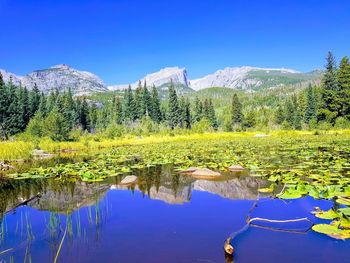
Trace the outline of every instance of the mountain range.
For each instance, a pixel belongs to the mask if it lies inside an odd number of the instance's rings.
[[[148,74],[142,78],[130,84],[132,89],[136,89],[140,81],[143,86],[146,81],[147,87],[155,86],[160,90],[167,90],[172,81],[180,94],[192,92],[212,87],[222,87],[246,91],[250,92],[273,88],[313,82],[319,82],[323,73],[317,70],[307,73],[303,73],[292,69],[280,68],[263,68],[244,66],[242,67],[228,67],[217,71],[201,78],[190,80],[186,69],[177,67],[168,67],[154,73]],[[36,85],[42,92],[47,93],[56,88],[63,90],[70,88],[75,95],[85,95],[97,92],[103,92],[127,89],[128,84],[114,85],[108,86],[96,75],[87,71],[81,71],[64,64],[60,64],[46,69],[36,70],[24,76],[18,76],[4,70],[0,70],[5,82],[11,80],[17,85],[21,84],[31,89]]]

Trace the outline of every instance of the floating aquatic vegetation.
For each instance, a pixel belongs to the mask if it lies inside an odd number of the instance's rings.
[[[215,137],[203,134],[202,138],[168,141],[150,144],[133,144],[102,150],[95,153],[87,160],[75,163],[59,164],[55,166],[46,168],[34,168],[24,173],[13,174],[9,177],[16,179],[39,178],[47,178],[52,177],[62,180],[80,180],[88,182],[94,182],[101,181],[108,177],[129,174],[142,169],[159,165],[172,164],[178,171],[193,167],[207,168],[221,173],[230,176],[229,166],[238,165],[247,168],[242,173],[249,171],[251,176],[258,176],[266,179],[271,183],[269,187],[260,188],[260,192],[269,193],[273,196],[283,199],[294,199],[309,195],[316,199],[333,199],[340,205],[350,206],[350,134],[345,134],[341,136],[327,135],[314,136],[310,135],[290,135],[272,136],[264,138],[219,136]],[[320,227],[315,227],[316,231],[320,232]],[[330,229],[334,229],[334,225],[330,225]]]

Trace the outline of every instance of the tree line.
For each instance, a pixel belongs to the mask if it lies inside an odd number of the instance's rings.
[[[145,81],[143,87],[140,81],[136,91],[132,90],[130,85],[124,92],[123,96],[114,96],[110,101],[103,104],[89,100],[87,97],[74,97],[71,89],[61,92],[56,89],[46,96],[35,85],[33,91],[21,86],[15,86],[11,79],[5,84],[0,73],[0,131],[1,137],[7,140],[11,136],[23,132],[36,137],[49,137],[54,140],[62,141],[71,139],[71,133],[75,130],[90,132],[109,130],[114,130],[122,126],[132,129],[146,123],[156,125],[162,125],[170,129],[180,128],[185,129],[191,129],[193,124],[205,119],[214,130],[218,127],[214,108],[211,98],[203,101],[197,100],[192,110],[190,100],[178,95],[172,82],[169,88],[169,100],[163,104],[154,85],[150,92]]]
[[[138,129],[140,134],[144,130],[156,132],[162,129],[172,130],[176,129],[199,130],[214,130],[237,131],[265,127],[280,129],[311,129],[323,127],[330,128],[334,126],[343,128],[350,127],[350,65],[348,57],[343,58],[338,67],[333,54],[329,52],[327,58],[327,62],[321,85],[309,87],[281,98],[273,97],[278,102],[273,108],[262,106],[262,102],[255,98],[249,103],[236,93],[232,96],[231,103],[223,109],[216,109],[211,98],[203,98],[178,96],[174,84],[170,82],[167,100],[161,100],[156,87],[148,88],[146,82],[139,84],[135,91],[129,86],[122,94],[114,95],[107,101],[102,103],[85,96],[74,97],[71,90],[60,92],[56,89],[47,95],[39,91],[36,86],[31,90],[21,86],[15,86],[11,79],[5,84],[0,73],[0,136],[4,139],[8,139],[15,134],[22,133],[37,137],[49,137],[54,140],[70,140],[75,131],[79,134],[84,132],[88,133],[105,132],[110,133],[112,137],[121,133],[127,133]]]
[[[337,67],[335,58],[331,52],[328,52],[326,69],[320,86],[316,87],[309,86],[307,89],[297,95],[294,95],[282,102],[277,109],[275,113],[276,122],[284,128],[302,129],[303,128],[332,127],[336,125],[341,128],[350,128],[350,65],[348,57],[343,57],[340,63],[339,67]]]

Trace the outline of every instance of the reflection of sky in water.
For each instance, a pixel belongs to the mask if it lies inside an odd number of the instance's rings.
[[[229,234],[240,229],[244,224],[245,218],[254,200],[240,200],[236,198],[249,198],[254,190],[250,181],[246,183],[244,177],[241,181],[223,182],[176,182],[177,195],[175,197],[171,186],[164,182],[142,194],[137,187],[133,192],[126,189],[109,190],[109,184],[102,185],[93,193],[87,193],[87,188],[76,185],[71,189],[71,194],[66,188],[60,188],[53,191],[48,190],[41,200],[33,202],[28,206],[18,208],[15,213],[11,212],[7,214],[3,221],[1,234],[3,233],[0,249],[15,248],[2,256],[6,262],[23,262],[31,258],[32,262],[52,262],[68,221],[67,233],[58,262],[224,262],[223,242]],[[235,262],[330,262],[350,262],[348,255],[350,242],[338,241],[310,231],[306,234],[292,234],[251,227],[235,239],[233,244],[236,250]],[[274,219],[287,219],[308,216],[314,220],[317,220],[309,213],[316,205],[327,210],[332,204],[328,201],[315,201],[311,198],[305,198],[286,203],[279,200],[262,199],[252,216],[264,217]],[[67,207],[76,207],[71,215],[67,217],[62,214],[51,213],[45,210],[50,209],[50,197],[53,201],[58,190]],[[287,226],[293,229],[304,229],[308,226],[304,223],[296,223]],[[58,205],[52,201],[51,206]]]

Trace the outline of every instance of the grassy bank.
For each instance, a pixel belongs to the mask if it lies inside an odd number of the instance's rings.
[[[89,152],[109,148],[128,145],[143,145],[170,142],[179,142],[196,140],[200,140],[248,138],[256,136],[258,134],[265,134],[262,132],[215,132],[211,133],[202,133],[173,135],[161,135],[155,134],[144,137],[136,136],[129,136],[121,138],[111,139],[105,139],[90,135],[80,137],[78,141],[59,142],[53,141],[47,138],[31,141],[32,140],[6,141],[0,142],[0,161],[31,160],[33,149],[41,149],[48,152],[53,153],[74,151],[81,152]],[[323,136],[328,135],[335,135],[350,136],[350,130],[332,130],[323,132],[311,131],[274,131],[267,134],[272,138],[285,137],[299,137],[317,135]]]

